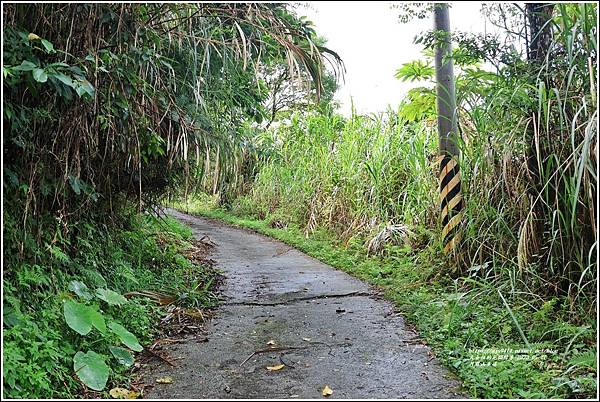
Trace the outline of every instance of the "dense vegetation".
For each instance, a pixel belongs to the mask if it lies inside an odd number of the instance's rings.
[[[215,273],[182,257],[190,232],[173,221],[152,218],[161,202],[175,199],[177,206],[246,225],[281,239],[337,267],[384,288],[440,356],[461,378],[475,397],[586,397],[596,393],[597,219],[597,6],[593,4],[557,4],[539,15],[529,6],[494,5],[486,8],[489,20],[505,29],[502,38],[457,32],[453,35],[465,211],[461,252],[448,256],[441,251],[437,201],[435,103],[431,57],[437,34],[427,31],[416,40],[423,45],[423,58],[398,67],[397,79],[423,82],[423,86],[410,91],[402,103],[381,114],[341,116],[332,100],[342,61],[287,4],[13,4],[4,6],[3,281],[4,397],[71,397],[127,382],[132,354],[153,338],[153,324],[162,311],[150,299],[122,297],[128,291],[153,290],[179,296],[178,303],[209,307],[216,303],[210,288]],[[499,361],[496,366],[476,366],[473,352],[491,348],[532,349],[528,359]],[[401,20],[430,16],[427,9],[407,10]],[[82,362],[96,370],[80,373]]]
[[[176,221],[133,216],[120,227],[97,227],[87,221],[72,225],[79,235],[68,244],[64,238],[47,247],[30,247],[30,251],[36,254],[35,262],[17,264],[8,259],[5,269],[3,327],[3,376],[5,397],[16,398],[81,397],[80,378],[90,389],[85,396],[94,396],[89,391],[103,389],[110,374],[111,382],[128,388],[129,380],[127,376],[133,365],[132,351],[138,352],[158,334],[155,323],[165,311],[152,300],[146,297],[124,298],[124,293],[145,291],[149,294],[164,294],[172,296],[178,305],[189,306],[214,307],[218,301],[210,288],[217,274],[203,266],[192,264],[184,255],[192,232]],[[78,355],[96,369],[87,374],[82,372],[75,376]]]

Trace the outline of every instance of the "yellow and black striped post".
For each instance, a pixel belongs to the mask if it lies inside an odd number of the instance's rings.
[[[461,192],[461,181],[459,167],[457,158],[460,153],[457,142],[457,114],[455,90],[448,5],[444,3],[435,3],[434,8],[434,27],[438,40],[435,47],[436,84],[437,100],[438,128],[440,156],[439,161],[440,171],[439,175],[440,187],[439,203],[441,212],[442,232],[442,239],[445,253],[450,253],[455,251],[461,239],[460,228],[463,204]]]
[[[463,201],[461,191],[461,179],[459,167],[457,159],[448,155],[444,155],[439,158],[440,173],[439,174],[439,204],[441,212],[440,216],[442,225],[442,239],[445,253],[449,253],[454,251],[462,238],[460,227],[462,217]]]

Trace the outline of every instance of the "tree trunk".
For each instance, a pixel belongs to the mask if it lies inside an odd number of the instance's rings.
[[[531,182],[528,191],[530,211],[522,226],[524,230],[520,231],[520,236],[526,236],[528,244],[526,254],[520,255],[520,264],[525,264],[533,261],[529,258],[536,256],[535,261],[542,263],[543,247],[547,240],[546,216],[549,212],[540,194],[544,189],[542,173],[542,167],[548,155],[548,139],[541,134],[542,123],[536,105],[532,105],[528,111],[531,120],[527,132],[528,147],[526,153],[528,173]],[[548,72],[542,71],[551,45],[552,37],[552,30],[550,22],[554,5],[549,3],[526,3],[525,10],[528,26],[528,41],[527,56],[530,67],[531,84],[537,88],[542,80],[545,85],[545,90],[551,87],[552,83]],[[546,191],[552,192],[554,187],[548,186]]]
[[[528,61],[542,64],[546,57],[547,52],[550,46],[552,35],[551,25],[549,24],[555,4],[547,3],[526,3],[526,10],[527,18],[529,25],[529,45],[527,51]]]

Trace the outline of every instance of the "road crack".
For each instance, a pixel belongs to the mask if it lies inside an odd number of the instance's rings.
[[[304,301],[315,300],[330,299],[334,299],[359,296],[368,297],[372,296],[371,293],[360,291],[342,294],[322,295],[316,295],[308,297],[294,298],[288,300],[271,302],[254,302],[250,301],[244,302],[237,302],[225,303],[225,305],[230,306],[271,306],[286,305],[298,302]]]

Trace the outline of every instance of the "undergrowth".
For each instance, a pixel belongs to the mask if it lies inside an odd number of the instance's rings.
[[[5,254],[8,259],[4,272],[3,323],[3,398],[71,398],[91,395],[109,397],[106,390],[117,385],[127,388],[132,364],[130,349],[135,350],[150,342],[156,334],[156,323],[161,315],[161,308],[147,298],[135,297],[125,300],[121,295],[131,291],[152,290],[172,294],[184,303],[207,307],[213,307],[218,301],[210,289],[197,291],[198,283],[211,283],[216,273],[204,267],[191,263],[180,253],[188,246],[191,230],[171,218],[157,218],[147,215],[131,217],[119,228],[110,228],[83,222],[70,228],[79,232],[75,245],[57,240],[45,249],[34,247],[32,242],[25,247],[25,254],[37,256],[34,263],[18,261],[19,252]],[[89,351],[108,367],[108,385],[102,393],[90,393],[74,372],[74,357],[78,351]],[[100,313],[102,323],[94,322],[94,328],[82,337],[80,324],[66,323],[66,305]],[[4,215],[8,222],[5,235],[14,235],[9,216]],[[96,298],[91,291],[96,288]]]
[[[472,276],[452,280],[447,275],[437,275],[445,257],[433,245],[418,250],[408,245],[388,246],[385,255],[367,256],[366,240],[358,237],[342,242],[334,233],[319,227],[309,236],[298,226],[288,221],[280,213],[268,214],[262,218],[234,209],[229,211],[216,207],[208,197],[171,204],[185,211],[221,220],[257,231],[280,240],[322,261],[380,288],[432,348],[440,360],[460,377],[467,392],[474,398],[588,398],[596,394],[596,324],[592,317],[580,325],[570,323],[568,298],[533,299],[528,295],[517,294],[510,296],[505,284]]]

